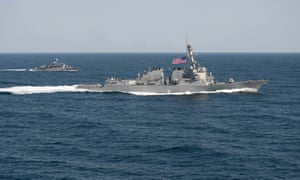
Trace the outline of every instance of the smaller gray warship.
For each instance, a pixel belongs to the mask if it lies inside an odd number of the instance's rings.
[[[163,70],[161,67],[153,68],[149,70],[144,72],[141,76],[140,72],[135,79],[121,79],[113,77],[108,78],[103,86],[97,85],[81,85],[77,87],[79,88],[90,89],[95,91],[102,92],[118,92],[139,95],[170,95],[193,94],[203,93],[208,94],[208,93],[231,92],[258,92],[262,85],[266,84],[268,80],[250,80],[238,82],[235,82],[233,78],[231,78],[226,82],[216,82],[214,77],[211,72],[209,73],[205,67],[199,65],[196,61],[193,54],[192,47],[190,44],[187,44],[187,56],[183,59],[179,59],[177,63],[174,64],[179,64],[184,61],[185,67],[180,67],[174,68],[170,77],[165,78]]]
[[[53,62],[53,63],[45,65],[42,65],[42,66],[29,69],[29,71],[34,71],[32,72],[39,71],[45,71],[49,72],[47,71],[54,72],[72,72],[79,71],[79,68],[75,68],[71,66],[67,65],[64,63],[58,62],[60,61],[56,58]]]

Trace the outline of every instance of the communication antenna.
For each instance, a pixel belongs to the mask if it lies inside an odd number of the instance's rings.
[[[185,38],[186,42],[186,47],[188,44],[188,37],[186,36]]]

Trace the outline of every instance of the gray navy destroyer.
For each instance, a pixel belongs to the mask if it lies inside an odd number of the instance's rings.
[[[170,77],[165,77],[164,74],[163,68],[157,67],[144,72],[141,76],[139,73],[135,79],[121,79],[113,77],[107,79],[104,86],[96,85],[81,85],[77,88],[84,88],[101,92],[118,92],[139,95],[146,95],[191,94],[203,93],[230,92],[257,92],[261,87],[263,85],[267,83],[267,80],[252,80],[236,82],[231,77],[228,82],[216,82],[211,72],[209,73],[205,67],[199,65],[196,61],[194,57],[191,45],[187,44],[187,51],[186,64],[185,68],[174,68]]]
[[[79,68],[75,68],[69,65],[67,65],[64,63],[58,62],[60,61],[56,58],[53,62],[53,63],[45,65],[39,66],[41,67],[36,67],[28,70],[31,71],[42,71],[59,72],[66,72],[64,71],[70,72],[79,71]]]

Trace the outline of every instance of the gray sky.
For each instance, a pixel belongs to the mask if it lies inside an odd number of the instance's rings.
[[[189,41],[197,52],[300,52],[300,0],[18,0],[17,0],[0,0],[0,52],[181,52],[185,51],[185,37],[188,37]]]

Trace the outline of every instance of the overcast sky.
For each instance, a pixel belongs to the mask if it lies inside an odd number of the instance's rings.
[[[0,0],[0,52],[185,52],[185,39],[187,36],[189,41],[197,52],[300,52],[300,0]]]

